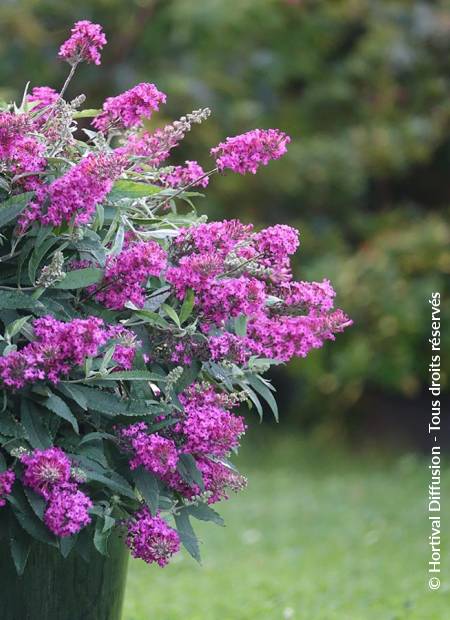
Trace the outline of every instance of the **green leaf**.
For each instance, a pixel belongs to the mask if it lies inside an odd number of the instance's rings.
[[[23,575],[28,559],[31,548],[32,541],[24,530],[16,524],[15,520],[11,517],[9,530],[10,536],[10,548],[11,554],[17,573],[19,576]]]
[[[223,526],[225,525],[222,517],[214,510],[207,504],[201,503],[189,507],[188,511],[191,516],[199,520],[213,522],[218,525]]]
[[[153,292],[147,299],[142,310],[145,311],[155,311],[159,309],[162,304],[170,295],[171,291],[169,286],[163,286]]]
[[[81,255],[87,254],[89,258],[93,257],[98,264],[97,266],[100,267],[104,266],[106,256],[106,252],[104,247],[102,246],[101,241],[97,236],[92,236],[91,238],[85,237],[81,240],[74,243],[74,245]]]
[[[157,478],[143,468],[140,467],[132,472],[132,476],[137,488],[144,500],[150,509],[151,513],[155,515],[158,511],[160,490]]]
[[[47,399],[42,402],[42,405],[60,417],[69,422],[74,430],[78,435],[79,429],[77,420],[64,400],[55,394],[51,393],[51,395]]]
[[[20,526],[33,538],[41,542],[55,546],[57,545],[56,540],[44,524],[37,516],[32,509],[25,496],[21,488],[16,486],[12,495],[8,496],[8,500],[11,504],[13,512]]]
[[[114,241],[109,252],[110,256],[114,256],[120,253],[123,247],[125,236],[125,230],[123,225],[120,225],[117,230],[114,237]]]
[[[101,113],[103,111],[100,109],[85,109],[83,110],[77,111],[73,113],[73,118],[75,119],[86,118],[90,118],[95,117]]]
[[[202,367],[201,363],[194,359],[189,366],[185,366],[182,375],[176,384],[176,392],[179,393],[183,391],[196,380],[197,377],[200,372]]]
[[[100,439],[105,439],[116,440],[115,436],[107,433],[101,432],[92,432],[87,434],[81,439],[81,440],[79,444],[80,447],[92,441],[96,441]]]
[[[180,474],[183,479],[190,485],[195,484],[199,486],[201,490],[204,490],[204,484],[201,472],[197,467],[196,462],[194,458],[191,454],[181,454],[177,466],[177,470]]]
[[[88,398],[87,394],[83,392],[83,389],[91,391],[90,388],[84,388],[77,386],[68,384],[64,384],[60,383],[57,389],[66,396],[70,398],[76,402],[80,408],[86,411],[88,408]]]
[[[243,337],[247,336],[247,324],[248,320],[247,316],[241,314],[237,317],[235,318],[234,322],[234,326],[236,335]]]
[[[149,196],[160,192],[161,188],[157,186],[144,183],[136,182],[125,180],[119,180],[114,185],[108,197],[109,200],[113,202],[118,199],[129,198],[134,199]]]
[[[44,423],[42,416],[38,409],[34,403],[22,397],[21,402],[21,421],[24,427],[27,438],[34,449],[45,449],[52,446],[52,441],[48,430]]]
[[[231,391],[233,388],[233,384],[230,377],[229,373],[225,367],[215,362],[210,362],[204,365],[214,378],[224,383],[225,386]]]
[[[250,384],[254,390],[260,394],[268,404],[277,422],[279,421],[278,407],[275,399],[269,387],[267,386],[262,378],[256,375],[247,375],[246,379]]]
[[[76,544],[78,539],[78,535],[71,535],[73,536],[68,536],[60,538],[59,544],[61,555],[65,558],[67,558]]]
[[[263,409],[260,401],[257,395],[248,385],[242,383],[240,384],[243,389],[255,406],[259,415],[261,422],[263,418]]]
[[[19,214],[24,210],[31,200],[34,195],[34,192],[26,192],[12,197],[7,200],[0,203],[0,228],[16,220]]]
[[[113,372],[103,377],[102,376],[102,380],[118,380],[141,381],[157,381],[161,382],[165,379],[159,375],[147,371],[133,370],[131,371],[125,371]]]
[[[149,407],[144,401],[122,400],[112,393],[91,387],[81,386],[65,385],[64,387],[74,392],[72,398],[77,402],[84,403],[92,410],[112,416],[121,415],[145,415],[149,413]],[[61,390],[62,383],[57,387]]]
[[[45,307],[42,303],[28,295],[20,291],[0,291],[0,309],[16,309],[39,310],[45,310]]]
[[[182,324],[189,318],[192,313],[194,307],[194,303],[195,297],[193,289],[188,289],[185,296],[180,312],[180,323]]]
[[[103,277],[103,270],[98,268],[87,268],[70,271],[66,275],[64,280],[55,284],[54,288],[63,289],[77,289],[84,288],[93,284],[95,284],[101,281]]]
[[[85,472],[88,480],[101,483],[101,484],[106,486],[114,492],[134,500],[136,499],[136,497],[133,489],[127,481],[127,480],[115,472],[106,469],[101,465],[92,459],[82,454],[76,454],[72,457],[79,461]]]
[[[165,303],[161,306],[164,311],[174,322],[179,328],[180,326],[180,320],[176,312],[172,307]]]
[[[35,248],[31,256],[28,266],[28,273],[31,281],[34,285],[37,270],[42,260],[51,247],[59,240],[54,237],[51,238],[47,239]]]
[[[26,438],[25,428],[19,423],[4,414],[0,414],[0,433],[9,437],[20,438]]]
[[[111,533],[111,529],[104,530],[105,523],[103,518],[98,518],[97,520],[93,539],[95,548],[99,551],[100,554],[107,556],[108,554],[108,540]]]
[[[36,515],[41,521],[43,520],[46,506],[46,501],[39,495],[29,488],[24,486],[23,489],[26,497],[33,511]]]
[[[5,337],[9,340],[19,333],[26,324],[31,317],[31,315],[27,315],[29,316],[22,317],[18,319],[7,325],[5,332]]]
[[[139,310],[134,313],[135,315],[149,323],[165,329],[170,329],[171,327],[169,323],[163,318],[155,312],[148,310]]]
[[[200,563],[201,561],[199,546],[198,540],[193,529],[189,519],[189,514],[186,508],[182,508],[179,513],[175,515],[175,521],[180,540],[185,548],[192,557]]]
[[[110,530],[114,527],[116,523],[116,519],[105,513],[104,520],[103,532],[106,532]]]

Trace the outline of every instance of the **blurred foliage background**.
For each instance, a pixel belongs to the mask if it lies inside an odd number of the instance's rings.
[[[253,177],[228,175],[213,179],[206,204],[200,205],[211,218],[238,217],[261,226],[282,221],[300,228],[303,243],[297,258],[297,276],[304,279],[330,277],[338,292],[338,303],[354,318],[355,326],[331,345],[275,373],[284,420],[326,436],[378,431],[429,410],[427,397],[430,319],[429,296],[436,289],[448,300],[450,264],[449,184],[450,144],[450,5],[448,1],[363,0],[77,0],[2,0],[0,7],[0,97],[19,97],[28,78],[32,85],[61,86],[67,67],[56,60],[56,51],[74,20],[87,19],[103,24],[109,40],[102,67],[82,66],[70,94],[89,93],[88,107],[98,107],[106,96],[115,95],[141,81],[152,81],[168,94],[168,105],[151,121],[159,125],[192,109],[209,105],[213,111],[212,119],[191,133],[175,158],[196,158],[208,168],[208,148],[226,137],[257,127],[278,127],[293,137],[288,155]],[[449,351],[450,329],[443,332],[442,351]],[[443,325],[450,325],[450,304],[444,304]]]

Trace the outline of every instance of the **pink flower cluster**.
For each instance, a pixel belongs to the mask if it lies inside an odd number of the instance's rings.
[[[15,473],[11,470],[7,470],[0,473],[0,507],[4,507],[6,504],[6,497],[11,493],[13,485],[15,481]]]
[[[134,157],[145,157],[147,165],[158,166],[168,158],[171,150],[177,146],[194,124],[198,124],[207,119],[210,113],[209,108],[196,110],[174,122],[152,132],[146,131],[140,134],[132,133],[124,144],[119,150],[126,155]]]
[[[254,235],[254,243],[257,253],[263,255],[262,263],[270,267],[280,267],[280,265],[286,266],[288,262],[288,257],[296,252],[299,246],[299,232],[295,229],[286,225],[275,225],[264,229]]]
[[[53,447],[43,451],[37,450],[30,454],[25,454],[21,457],[21,461],[25,467],[22,482],[48,501],[56,488],[68,482],[71,475],[71,461],[60,448]]]
[[[183,338],[177,338],[175,342],[170,344],[170,361],[179,364],[187,366],[191,365],[194,359],[206,361],[210,358],[208,347],[204,337],[196,337],[186,336]]]
[[[214,323],[219,326],[227,319],[231,317],[236,317],[240,315],[247,315],[251,316],[259,313],[262,309],[266,300],[265,289],[265,284],[258,279],[246,276],[241,276],[238,278],[230,278],[218,279],[210,284],[207,288],[199,292],[196,299],[205,319]]]
[[[204,493],[208,504],[212,504],[228,498],[229,490],[236,493],[246,487],[246,479],[241,475],[231,468],[218,460],[214,460],[203,456],[196,456],[195,461],[196,465],[202,477],[203,489],[195,483],[188,484],[177,471],[164,477],[164,482],[172,489],[179,493],[188,500],[192,500]]]
[[[179,144],[177,140],[167,140],[162,129],[157,129],[152,133],[146,131],[140,134],[132,133],[128,138],[125,144],[118,149],[118,152],[122,153],[127,156],[141,157],[145,157],[148,164],[152,166],[157,167],[169,157],[170,150]]]
[[[290,307],[303,307],[320,311],[326,312],[333,309],[334,298],[336,294],[329,280],[324,279],[322,282],[290,282],[285,289],[281,289],[282,296],[286,304]]]
[[[59,57],[73,65],[83,61],[100,65],[101,61],[100,52],[107,42],[106,38],[101,26],[93,23],[87,20],[83,20],[75,23],[71,31],[71,36],[61,46],[59,52]]]
[[[88,510],[94,506],[89,497],[77,488],[76,484],[70,483],[57,488],[50,498],[45,514],[44,519],[46,525],[56,536],[63,537],[70,536],[77,533],[91,522],[91,518]]]
[[[159,105],[166,102],[166,95],[158,90],[154,84],[150,83],[141,83],[117,96],[107,98],[103,105],[103,111],[94,119],[92,123],[95,128],[100,131],[105,132],[112,128],[117,129],[128,129],[140,125],[143,118],[150,118],[153,111],[159,111]]]
[[[36,450],[32,453],[23,455],[20,460],[24,466],[23,483],[45,499],[47,504],[44,516],[44,521],[49,529],[57,536],[62,537],[73,535],[90,523],[89,509],[94,505],[89,497],[79,490],[78,485],[71,481],[71,462],[64,452],[59,448],[53,447],[46,450]]]
[[[128,532],[126,540],[126,544],[130,549],[133,557],[144,560],[148,564],[155,563],[162,567],[164,567],[172,556],[179,551],[180,545],[180,541],[178,533],[165,522],[159,515],[153,516],[147,508],[143,507],[134,515],[133,519],[128,522]]]
[[[182,299],[190,288],[195,292],[195,304],[203,321],[201,326],[205,334],[209,335],[209,347],[212,360],[227,359],[243,365],[252,354],[287,361],[294,356],[304,357],[313,348],[321,347],[326,339],[334,339],[334,335],[352,323],[341,311],[333,311],[334,292],[329,282],[296,282],[292,280],[290,257],[299,246],[298,231],[286,225],[275,225],[255,234],[251,228],[235,221],[204,224],[181,231],[175,240],[171,252],[174,264],[167,270],[166,278],[173,286],[178,297]],[[248,316],[248,328],[246,336],[237,336],[230,333],[218,334],[216,328],[225,326],[228,319],[240,315]]]
[[[14,175],[24,175],[19,182],[25,191],[30,191],[36,189],[39,185],[39,179],[35,174],[44,171],[46,164],[46,159],[44,158],[45,146],[34,136],[30,134],[33,128],[30,119],[24,115],[14,115],[8,112],[2,112],[0,115],[0,159],[5,167]]]
[[[262,165],[267,165],[270,160],[278,159],[284,155],[287,151],[287,145],[290,141],[289,136],[277,129],[256,129],[237,136],[227,138],[226,141],[211,149],[211,153],[216,160],[217,167],[221,171],[227,168],[242,175],[248,172],[255,174],[258,168]]]
[[[181,454],[190,454],[194,456],[198,468],[203,475],[204,489],[208,494],[208,501],[212,503],[226,496],[226,489],[239,490],[243,485],[243,478],[222,464],[210,458],[216,459],[226,456],[239,445],[239,440],[246,428],[243,418],[233,414],[228,410],[232,405],[210,386],[193,384],[179,397],[185,411],[179,415],[179,420],[167,432],[167,438],[160,433],[150,434],[148,424],[141,422],[117,430],[122,449],[131,454],[130,465],[132,470],[140,466],[159,477],[170,488],[176,490],[190,500],[203,492],[197,484],[187,484],[177,469]]]
[[[204,224],[200,224],[188,228],[182,229],[174,240],[174,247],[182,254],[217,254],[220,258],[224,259],[237,245],[246,243],[253,230],[252,224],[245,225],[238,220],[225,220],[220,222],[213,222]]]
[[[120,175],[124,168],[125,160],[117,154],[95,154],[91,153],[70,169],[62,176],[58,178],[49,185],[40,187],[37,192],[34,200],[21,217],[19,224],[22,231],[26,230],[33,221],[38,220],[45,225],[57,226],[73,221],[75,225],[88,224],[92,218],[95,208],[107,195],[111,190],[114,182]]]
[[[48,380],[55,384],[59,382],[62,377],[67,375],[74,367],[83,365],[86,358],[97,356],[102,346],[106,344],[111,338],[117,338],[117,328],[106,328],[102,319],[91,317],[87,319],[75,319],[67,323],[59,321],[50,316],[46,316],[35,320],[33,324],[36,339],[18,351],[9,352],[6,356],[0,358],[0,378],[4,385],[19,390],[29,383],[44,380]],[[117,347],[117,362],[121,365],[125,364],[126,369],[130,367],[131,348],[134,356],[135,345],[130,336],[127,342]],[[125,328],[121,328],[121,338],[125,333]]]
[[[272,316],[262,315],[248,322],[248,337],[252,340],[255,353],[269,358],[287,362],[294,357],[305,357],[314,348],[321,348],[326,340],[335,340],[335,334],[341,332],[352,323],[346,315],[340,309],[331,313],[315,315],[315,313],[301,316]]]
[[[189,186],[206,188],[209,182],[209,178],[201,166],[195,161],[186,160],[185,166],[175,166],[171,172],[162,174],[161,176],[161,180],[167,187],[176,188]]]
[[[128,301],[139,307],[143,307],[145,300],[145,284],[150,276],[160,276],[162,271],[165,267],[167,259],[165,251],[154,241],[130,243],[117,255],[108,257],[103,280],[98,287],[98,291],[95,295],[95,299],[109,308],[119,310],[124,308]]]
[[[141,466],[148,471],[160,476],[164,476],[169,473],[174,472],[176,468],[178,460],[178,454],[176,446],[173,440],[163,437],[157,433],[151,434],[148,433],[148,427],[145,422],[141,422],[122,429],[119,434],[120,437],[133,453],[133,457],[130,461],[130,468],[133,470]]]
[[[204,486],[209,495],[208,500],[208,504],[212,504],[229,498],[228,491],[236,493],[244,489],[247,484],[246,478],[221,462],[215,461],[205,458],[197,460],[197,465],[202,475]]]
[[[55,104],[59,97],[58,93],[53,88],[46,86],[39,87],[34,87],[31,92],[27,97],[27,102],[36,104],[33,107],[32,112],[33,118],[36,113],[40,113],[33,120],[33,126],[37,129],[41,128],[49,118],[51,114],[51,109],[45,109]]]
[[[194,384],[180,396],[180,401],[183,405],[185,411],[181,421],[175,426],[175,431],[183,434],[185,441],[183,448],[184,452],[203,456],[210,455],[218,457],[228,455],[231,450],[239,446],[239,439],[244,433],[246,428],[243,418],[232,414],[222,406],[217,394],[213,388],[206,389],[202,386]]]
[[[208,343],[210,356],[213,361],[231,361],[240,365],[245,365],[255,348],[253,341],[249,338],[235,335],[229,332],[216,336],[212,336],[208,339]]]
[[[135,334],[121,325],[113,325],[108,328],[107,335],[110,340],[115,343],[115,347],[113,355],[113,359],[117,364],[117,369],[126,370],[131,370],[134,360],[137,346],[140,345],[136,338]]]
[[[174,243],[174,255],[183,254],[178,260],[178,264],[169,268],[166,275],[167,280],[173,285],[178,296],[182,299],[189,288],[195,291],[195,303],[206,321],[221,325],[225,319],[243,314],[253,315],[261,310],[265,302],[265,283],[249,274],[239,275],[234,267],[227,268],[226,259],[232,251],[239,253],[244,251],[251,239],[251,228],[233,220],[228,222],[217,222],[210,224],[203,224],[180,232]],[[242,263],[247,259],[243,255]]]

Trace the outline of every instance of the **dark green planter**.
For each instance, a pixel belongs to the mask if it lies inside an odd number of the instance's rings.
[[[73,552],[64,560],[57,550],[46,545],[36,544],[32,549],[23,577],[18,577],[10,558],[9,546],[3,540],[0,544],[0,620],[120,620],[124,595],[128,558],[127,548],[117,536],[111,536],[109,543],[109,558],[92,551],[89,563]]]

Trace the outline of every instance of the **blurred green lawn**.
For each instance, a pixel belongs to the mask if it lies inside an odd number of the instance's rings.
[[[427,565],[429,558],[426,498],[429,472],[427,459],[411,455],[349,455],[339,451],[308,446],[295,437],[282,437],[276,430],[268,436],[256,438],[253,445],[240,458],[240,467],[249,477],[249,488],[220,507],[227,524],[225,529],[206,523],[195,522],[203,543],[203,567],[184,554],[167,568],[148,567],[140,561],[131,562],[126,598],[124,620],[372,620],[443,620],[450,617],[450,550],[444,539],[449,525],[448,502],[443,507],[442,587],[437,593],[428,591]],[[450,479],[444,476],[443,498],[450,497]]]

